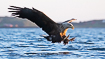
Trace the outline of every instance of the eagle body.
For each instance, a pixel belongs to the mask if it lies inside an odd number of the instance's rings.
[[[23,8],[15,6],[10,6],[10,8],[7,8],[11,10],[8,12],[12,12],[12,15],[20,18],[25,18],[33,22],[39,26],[41,29],[42,27],[42,30],[46,32],[49,36],[44,36],[44,39],[45,37],[48,41],[52,41],[53,43],[58,42],[64,41],[64,44],[66,44],[71,40],[68,39],[69,35],[67,37],[66,35],[67,29],[70,28],[74,28],[72,24],[71,25],[72,20],[76,20],[74,19],[68,20],[64,22],[60,23],[57,23],[55,22],[47,16],[47,15],[40,11],[34,8],[30,9],[25,7]]]

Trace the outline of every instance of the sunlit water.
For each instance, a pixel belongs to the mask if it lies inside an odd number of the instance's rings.
[[[46,33],[39,28],[0,28],[0,59],[105,59],[105,28],[76,28],[73,30],[70,29],[67,31],[67,35],[70,34],[70,38],[75,37],[76,37],[75,41],[71,42],[68,43],[70,44],[65,45],[62,43],[52,43],[49,41],[48,41],[44,38],[39,35],[47,35]]]

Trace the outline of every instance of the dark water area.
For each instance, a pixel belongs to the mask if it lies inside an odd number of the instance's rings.
[[[76,28],[73,30],[69,29],[67,32],[67,35],[70,34],[70,38],[75,37],[76,37],[75,41],[71,42],[68,43],[70,44],[64,45],[63,42],[59,43],[52,43],[49,41],[48,41],[44,38],[39,35],[47,35],[46,33],[39,28],[0,28],[0,59],[105,59],[105,28]]]

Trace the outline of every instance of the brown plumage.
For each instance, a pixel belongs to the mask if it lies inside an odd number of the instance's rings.
[[[69,20],[62,23],[57,23],[55,22],[42,12],[34,8],[30,9],[25,7],[23,8],[15,6],[10,6],[10,8],[7,8],[11,10],[8,12],[12,12],[12,15],[20,18],[25,18],[35,23],[41,28],[42,28],[42,30],[46,32],[49,36],[43,36],[48,40],[54,42],[52,43],[64,41],[65,36],[66,38],[66,33],[68,28],[74,28],[72,24],[71,25],[72,20],[76,20],[75,19]],[[69,39],[68,41],[70,41]]]

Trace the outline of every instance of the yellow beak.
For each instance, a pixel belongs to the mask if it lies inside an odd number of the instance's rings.
[[[74,29],[74,26],[72,26],[72,29]]]
[[[74,27],[70,22],[71,29],[74,29]]]

